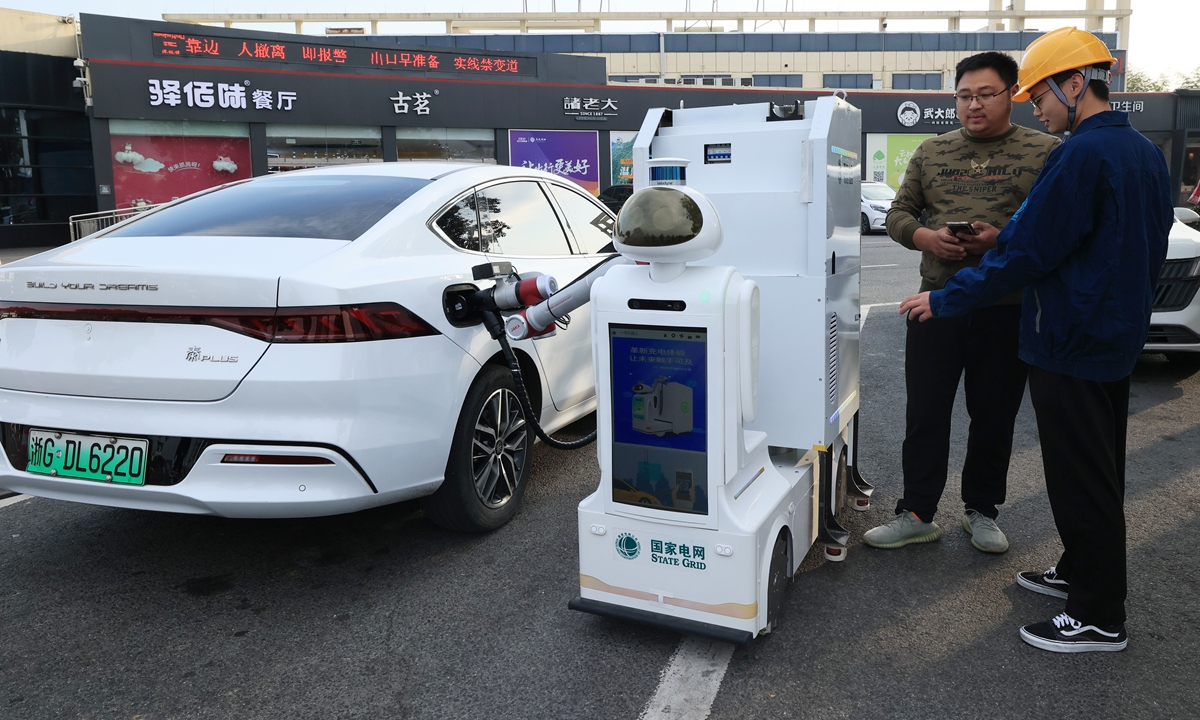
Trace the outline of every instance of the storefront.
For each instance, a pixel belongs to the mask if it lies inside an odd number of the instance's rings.
[[[955,101],[950,94],[911,96],[876,93],[854,95],[853,102],[863,110],[864,140],[863,180],[884,182],[896,190],[910,157],[922,140],[961,127],[956,115]],[[1177,95],[1170,93],[1113,93],[1110,98],[1111,109],[1128,112],[1132,125],[1162,150],[1170,166],[1176,117]],[[1012,116],[1012,122],[1042,131],[1045,127],[1035,118],[1029,103],[1015,103]],[[1193,141],[1200,146],[1200,129]],[[1197,176],[1194,172],[1191,177],[1193,187]],[[1179,173],[1172,171],[1178,183]]]
[[[67,219],[72,215],[94,211],[96,206],[88,119],[83,91],[72,83],[79,76],[70,58],[0,50],[0,67],[4,68],[0,82],[0,248],[59,244],[68,241]]]
[[[439,159],[521,165],[545,169],[571,179],[595,194],[612,183],[631,181],[630,147],[647,108],[773,101],[788,105],[818,96],[813,93],[761,89],[609,85],[603,58],[481,50],[468,52],[446,47],[401,47],[364,37],[322,38],[84,15],[81,27],[93,99],[91,124],[98,204],[102,210],[158,203],[219,183],[279,171],[351,163]],[[921,138],[959,128],[950,94],[853,92],[848,99],[863,110],[863,178],[893,184]],[[1119,95],[1112,102],[1129,109],[1134,125],[1170,153],[1178,147],[1180,176],[1184,171],[1173,94]],[[1016,105],[1014,121],[1038,128],[1028,104]]]
[[[1178,188],[1179,196],[1176,200],[1177,205],[1189,204],[1194,205],[1200,203],[1200,145],[1200,90],[1181,90],[1176,93],[1176,116],[1171,141],[1180,150],[1174,155],[1168,155],[1173,161],[1171,166],[1173,186]]]

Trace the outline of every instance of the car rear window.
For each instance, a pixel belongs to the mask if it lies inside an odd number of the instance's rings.
[[[146,215],[108,234],[112,236],[146,237],[155,236],[222,236],[285,237],[354,240],[431,180],[410,178],[356,175],[297,175],[262,178],[222,188]]]

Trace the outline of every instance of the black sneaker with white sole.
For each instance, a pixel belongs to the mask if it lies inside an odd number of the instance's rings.
[[[1127,635],[1123,624],[1107,628],[1101,628],[1094,625],[1085,625],[1074,619],[1065,612],[1048,621],[1028,625],[1021,628],[1020,633],[1022,640],[1035,647],[1052,652],[1071,653],[1106,651],[1123,651],[1127,645]]]
[[[1017,581],[1020,586],[1037,593],[1043,594],[1063,599],[1068,598],[1068,582],[1057,577],[1056,568],[1053,567],[1042,573],[1034,571],[1026,571],[1018,574]]]

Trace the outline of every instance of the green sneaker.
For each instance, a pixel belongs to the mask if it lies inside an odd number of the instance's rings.
[[[934,522],[927,523],[922,521],[914,514],[910,512],[905,512],[898,515],[890,522],[867,531],[863,537],[865,543],[870,546],[885,549],[899,548],[912,543],[928,543],[938,540],[942,535],[942,529]]]
[[[962,526],[965,531],[972,536],[971,545],[981,551],[991,553],[1005,553],[1009,548],[1009,542],[994,520],[985,516],[974,510],[967,510],[962,517]]]

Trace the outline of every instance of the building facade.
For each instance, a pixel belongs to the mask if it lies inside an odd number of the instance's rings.
[[[605,58],[609,82],[737,87],[756,86],[820,89],[926,91],[952,90],[955,66],[963,58],[982,51],[1006,51],[1019,61],[1028,45],[1043,33],[1037,31],[981,32],[920,32],[798,33],[684,32],[628,34],[464,34],[417,36],[370,36],[381,42],[443,46],[461,49],[574,54]],[[1113,74],[1113,91],[1124,91],[1125,50],[1117,49],[1117,33],[1097,33],[1119,60]]]
[[[91,146],[88,200],[104,210],[159,203],[232,180],[307,167],[434,158],[540,167],[574,180],[592,192],[630,179],[628,150],[648,108],[763,102],[793,104],[828,93],[828,89],[689,83],[612,83],[608,58],[548,51],[544,35],[540,52],[487,46],[462,45],[424,36],[423,44],[386,42],[377,37],[319,37],[86,15],[80,21]],[[897,184],[913,148],[925,137],[959,128],[950,92],[846,90],[848,100],[863,110],[861,162],[864,179]],[[1183,189],[1189,134],[1178,129],[1180,99],[1174,94],[1114,94],[1115,105],[1129,110],[1135,126],[1163,148]],[[1037,127],[1027,103],[1015,106],[1014,121]],[[56,83],[71,88],[65,75]]]
[[[67,220],[71,215],[96,211],[96,194],[92,164],[93,160],[84,92],[74,82],[79,76],[71,58],[21,52],[0,51],[0,247],[13,247],[59,244],[68,240]]]

